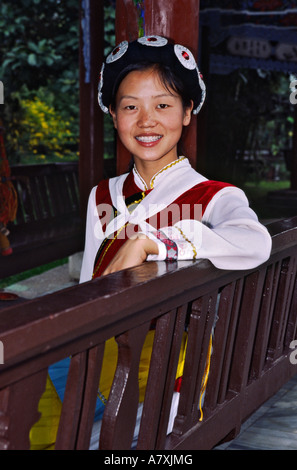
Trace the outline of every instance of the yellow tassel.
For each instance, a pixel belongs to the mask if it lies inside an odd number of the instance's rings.
[[[211,358],[212,350],[212,337],[211,335],[208,349],[206,365],[203,376],[202,381],[202,385],[200,394],[199,405],[200,413],[200,417],[199,421],[202,421],[203,419],[202,401],[204,396],[208,380],[210,367]]]

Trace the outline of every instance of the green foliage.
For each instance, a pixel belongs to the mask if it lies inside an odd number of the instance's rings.
[[[63,159],[71,160],[77,157],[77,146],[78,124],[76,119],[67,113],[55,109],[54,105],[55,97],[53,93],[49,93],[45,88],[39,88],[37,94],[30,98],[30,93],[23,91],[21,94],[20,104],[23,114],[23,118],[18,122],[18,126],[22,131],[22,137],[19,149],[24,163],[32,163],[38,161],[48,162]]]
[[[79,135],[79,0],[17,0],[11,1],[1,0],[0,7],[0,78],[3,82],[5,90],[5,105],[0,107],[0,116],[6,130],[5,142],[10,163],[28,163],[32,161],[53,161],[77,158]],[[104,0],[105,32],[104,54],[107,55],[115,45],[115,0]],[[105,133],[106,157],[111,159],[114,155],[113,130],[111,123],[106,119]]]
[[[78,2],[74,0],[61,1],[57,0],[49,0],[45,2],[37,0],[15,0],[11,2],[3,0],[0,6],[0,41],[1,63],[0,72],[2,80],[11,92],[20,89],[20,85],[24,83],[31,89],[36,89],[42,85],[46,85],[51,81],[59,81],[64,74],[74,63],[78,64]]]
[[[115,0],[104,0],[104,16],[105,20],[104,25],[104,57],[106,57],[112,50],[115,45],[115,14],[116,10],[115,5]]]
[[[79,98],[79,76],[78,53],[79,29],[79,2],[75,0],[46,0],[15,0],[11,2],[1,0],[0,9],[0,79],[4,82],[5,98],[5,105],[0,107],[0,116],[6,130],[5,140],[9,159],[11,163],[27,162],[31,151],[39,159],[48,160],[77,157],[79,133],[78,128]],[[54,136],[56,131],[56,141]]]
[[[285,167],[284,155],[292,145],[293,116],[292,106],[289,101],[289,85],[290,79],[287,75],[271,71],[241,69],[228,75],[212,75],[208,83],[209,97],[208,122],[208,154],[207,169],[209,177],[223,179],[240,185],[246,181],[257,181],[267,178],[279,168],[281,172],[280,176],[284,179],[288,178],[288,173]]]

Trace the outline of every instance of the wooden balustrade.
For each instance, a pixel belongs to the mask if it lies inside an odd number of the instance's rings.
[[[230,439],[237,434],[243,421],[297,372],[296,365],[290,362],[291,343],[296,337],[297,305],[296,265],[297,257],[297,217],[268,226],[273,238],[273,249],[270,259],[258,268],[248,271],[226,271],[215,269],[209,261],[152,262],[54,293],[41,298],[11,305],[0,310],[0,338],[4,347],[4,364],[0,364],[0,448],[5,449],[26,449],[30,447],[29,432],[33,423],[38,420],[38,403],[45,387],[49,366],[66,357],[71,357],[70,365],[56,443],[56,449],[88,449],[92,433],[96,401],[105,343],[110,338],[115,337],[118,345],[118,362],[112,386],[103,417],[100,435],[100,449],[131,449],[134,429],[140,407],[139,403],[138,380],[140,356],[147,333],[154,328],[154,338],[145,396],[143,404],[136,449],[210,449],[224,439]],[[180,352],[186,334],[187,342],[178,410],[172,432],[166,434]],[[211,346],[212,350],[209,376],[204,399],[202,421],[199,408],[202,382]]]
[[[0,278],[4,278],[68,256],[83,249],[84,239],[84,223],[80,216],[78,169],[78,162],[69,162],[65,163],[58,163],[23,165],[11,166],[12,179],[18,198],[18,206],[16,220],[8,225],[10,243],[13,250],[12,254],[1,258],[0,269]]]

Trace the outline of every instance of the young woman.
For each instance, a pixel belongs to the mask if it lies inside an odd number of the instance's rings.
[[[91,192],[88,206],[85,248],[80,281],[84,282],[99,276],[154,260],[209,259],[216,267],[224,269],[248,269],[259,265],[269,257],[271,246],[271,239],[265,227],[260,224],[254,212],[250,209],[245,194],[239,189],[229,184],[209,180],[198,173],[191,167],[187,158],[179,153],[179,144],[184,126],[189,125],[192,113],[198,113],[205,98],[205,87],[194,58],[188,49],[180,45],[173,45],[165,38],[157,36],[142,37],[130,44],[125,41],[115,48],[102,66],[99,88],[99,103],[103,111],[111,115],[119,136],[133,158],[133,168],[129,173],[100,182]],[[54,444],[69,364],[68,359],[50,367],[46,391],[40,403],[41,419],[33,428],[31,434],[32,448],[43,448]],[[117,345],[113,338],[106,342],[95,416],[100,420],[110,390],[117,359]],[[153,328],[146,337],[140,362],[139,385],[140,404],[143,401],[154,334]],[[171,432],[180,394],[175,390],[167,433]],[[182,344],[176,378],[181,378],[187,338],[185,332]]]
[[[99,89],[99,103],[103,111],[111,115],[121,141],[131,154],[134,164],[133,169],[128,173],[99,183],[90,194],[87,217],[86,240],[80,282],[153,260],[192,259],[208,259],[217,267],[223,269],[250,269],[266,261],[270,254],[271,239],[265,227],[259,223],[256,215],[251,209],[243,191],[227,183],[208,180],[193,169],[187,158],[179,153],[179,144],[184,127],[190,124],[192,112],[198,114],[205,98],[205,86],[192,53],[184,46],[171,44],[166,38],[148,35],[130,43],[124,41],[108,56],[101,69]]]

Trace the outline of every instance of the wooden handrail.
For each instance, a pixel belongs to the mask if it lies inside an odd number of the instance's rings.
[[[23,302],[0,310],[0,339],[4,346],[4,364],[0,365],[0,443],[3,448],[25,448],[29,446],[28,433],[37,415],[38,402],[45,384],[48,366],[68,356],[72,358],[62,415],[63,430],[58,433],[57,448],[88,448],[104,345],[109,338],[116,337],[119,345],[119,364],[102,424],[101,448],[130,448],[138,404],[137,389],[137,371],[141,346],[153,319],[156,323],[155,339],[138,443],[139,448],[203,448],[209,448],[231,432],[237,432],[243,419],[268,396],[259,392],[260,380],[265,381],[268,395],[273,393],[296,372],[288,359],[289,345],[296,333],[297,300],[296,271],[297,217],[268,227],[273,234],[273,249],[270,259],[260,267],[249,271],[224,271],[216,269],[209,261],[152,262],[104,277],[33,300]],[[188,328],[188,344],[179,407],[173,432],[166,437],[167,425],[179,351],[186,321]],[[219,318],[216,327],[203,423],[199,422],[198,402],[212,326],[218,313]],[[26,410],[15,405],[15,400],[26,401]],[[281,331],[276,332],[276,324],[282,324]]]

